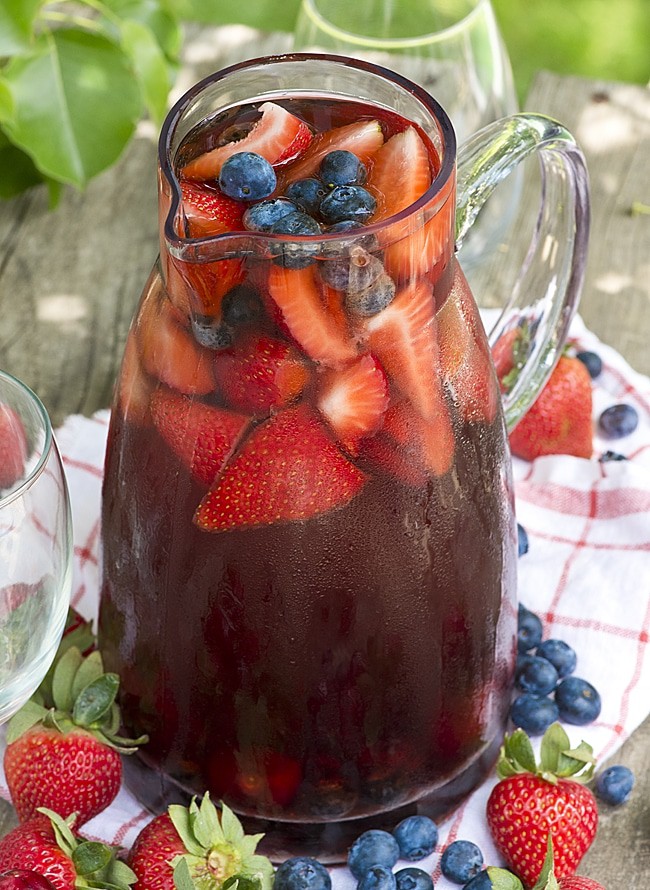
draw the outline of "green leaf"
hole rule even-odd
[[[559,886],[554,871],[554,855],[552,835],[549,830],[547,838],[547,849],[541,872],[535,885],[533,890],[559,890]]]
[[[60,181],[83,187],[89,179],[111,165],[118,157],[132,135],[141,110],[141,94],[128,58],[122,49],[105,37],[67,28],[62,28],[40,37],[29,55],[13,58],[4,70],[14,98],[15,116],[6,128],[11,140],[30,155],[40,171]]]
[[[174,869],[173,874],[174,885],[177,890],[195,890],[195,886],[192,878],[187,860],[182,856],[178,861]]]
[[[522,883],[518,877],[505,869],[489,866],[487,872],[491,882],[492,890],[524,890]]]
[[[73,852],[72,860],[78,876],[87,876],[99,871],[108,865],[113,857],[112,851],[105,845],[98,842],[86,841],[79,844]]]
[[[3,0],[0,4],[0,58],[12,56],[22,52],[29,48],[32,38],[35,19],[43,0]]]
[[[193,834],[191,817],[190,812],[187,808],[180,805],[170,805],[168,811],[170,818],[184,845],[186,850],[190,853],[197,856],[203,856],[205,851],[197,841]]]
[[[523,730],[517,729],[511,735],[506,737],[504,745],[505,760],[504,764],[508,767],[513,767],[516,772],[530,772],[535,773],[537,768],[534,751],[529,738]],[[500,763],[497,771],[500,777],[506,777],[500,775],[501,763]]]
[[[154,35],[146,25],[130,20],[124,20],[121,26],[122,46],[131,60],[140,83],[148,112],[155,123],[160,125],[165,117],[170,81],[166,59]]]
[[[47,816],[51,822],[57,843],[62,850],[71,858],[75,849],[79,844],[73,833],[71,827],[76,819],[76,814],[70,815],[66,821],[60,815],[49,809],[44,807],[39,807],[37,810]]]
[[[89,727],[99,722],[109,712],[115,700],[119,687],[119,675],[112,673],[106,673],[86,686],[75,700],[72,715],[74,721],[78,726]]]
[[[43,720],[47,713],[47,709],[38,704],[32,700],[28,700],[11,719],[8,724],[6,738],[7,744],[10,744],[35,725]]]
[[[73,710],[74,698],[72,691],[75,675],[83,660],[81,653],[76,647],[71,647],[61,656],[56,665],[52,679],[52,693],[53,703],[58,710],[69,713]]]
[[[196,839],[204,849],[208,849],[217,843],[221,841],[225,834],[227,840],[230,840],[222,827],[216,808],[209,798],[209,794],[206,793],[197,812],[191,814],[193,832]]]
[[[99,651],[95,651],[84,659],[78,669],[73,680],[72,689],[73,700],[77,698],[84,688],[94,681],[100,678],[104,672],[102,658]]]
[[[235,844],[239,844],[246,834],[240,821],[234,813],[226,804],[222,802],[221,807],[221,811],[220,828],[226,840]],[[212,804],[210,804],[217,819],[216,814],[216,810]],[[257,842],[261,839],[261,835],[256,836]],[[202,808],[208,795],[206,794],[203,801]]]
[[[104,6],[113,12],[121,19],[134,21],[146,26],[154,35],[156,40],[169,62],[176,62],[182,49],[183,34],[179,22],[175,3],[166,6],[164,2],[157,0],[104,0]]]
[[[10,87],[4,79],[5,78],[0,77],[0,122],[8,120],[12,118],[14,113],[14,102]]]
[[[570,742],[568,736],[562,726],[558,723],[554,723],[545,732],[542,739],[540,749],[540,762],[542,770],[556,774],[561,753],[570,747]]]
[[[166,7],[176,9],[180,18],[210,24],[242,23],[263,30],[292,31],[296,20],[300,0],[284,0],[280,3],[275,0],[247,0],[246,4],[238,0],[167,0]]]

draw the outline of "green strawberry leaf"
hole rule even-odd
[[[75,700],[72,712],[72,719],[78,726],[89,727],[99,723],[106,714],[110,712],[119,688],[119,676],[114,673],[105,673],[85,687]]]
[[[97,872],[106,867],[111,861],[113,857],[112,851],[105,845],[99,842],[85,841],[77,845],[72,855],[72,860],[78,875],[84,877]]]
[[[35,40],[29,53],[12,58],[4,69],[5,78],[10,87],[15,105],[15,116],[5,125],[11,141],[29,154],[40,171],[60,181],[83,187],[88,180],[116,160],[133,134],[142,106],[140,90],[129,59],[120,47],[104,36],[62,27]]]
[[[492,890],[524,890],[523,885],[520,879],[510,871],[500,868],[489,866],[486,870],[490,879]]]
[[[190,807],[190,817],[194,836],[204,849],[210,849],[213,845],[224,842],[225,838],[216,808],[209,798],[210,794],[206,793],[198,809],[194,801]]]
[[[533,890],[559,890],[559,885],[554,872],[554,854],[552,836],[550,830],[547,837],[547,850],[541,871]]]
[[[76,814],[71,814],[65,821],[60,815],[49,809],[44,807],[38,807],[38,812],[42,813],[50,819],[58,846],[71,858],[78,844],[78,842],[71,829],[76,819]]]
[[[9,745],[38,723],[43,722],[48,712],[44,707],[32,700],[28,700],[11,719],[7,726],[6,740]]]
[[[567,751],[570,747],[570,741],[566,732],[560,724],[556,722],[549,727],[542,738],[540,749],[540,762],[542,770],[555,774],[557,769],[560,756],[562,752]]]
[[[85,658],[80,665],[74,677],[72,685],[72,691],[73,701],[77,699],[84,688],[94,681],[100,678],[104,672],[103,666],[102,657],[99,651],[95,651]]]
[[[122,47],[131,60],[141,87],[147,109],[153,121],[159,126],[164,119],[167,107],[167,99],[171,82],[167,62],[164,54],[151,30],[144,24],[131,20],[126,20],[121,23],[121,39]]]
[[[227,841],[238,845],[245,836],[245,832],[241,823],[234,813],[226,804],[222,802],[221,807],[220,829],[224,837]],[[254,850],[262,836],[258,835],[249,837],[256,839]],[[219,822],[218,818],[215,811],[215,816]]]
[[[0,5],[0,58],[12,56],[29,49],[33,33],[35,19],[43,0],[4,0]]]
[[[52,697],[54,706],[60,711],[68,713],[72,711],[74,704],[73,685],[75,676],[83,660],[81,653],[76,647],[70,647],[58,660],[52,678]]]
[[[174,868],[173,875],[174,887],[178,890],[195,890],[195,885],[192,879],[189,866],[186,858],[181,856]]]
[[[189,809],[180,805],[170,805],[168,809],[168,814],[188,853],[201,857],[204,853],[203,847],[197,842],[192,829],[192,821]],[[192,804],[195,804],[193,799]]]
[[[529,738],[523,730],[517,729],[510,736],[506,736],[497,767],[497,774],[501,779],[524,772],[530,772],[535,773],[537,768],[534,751]]]

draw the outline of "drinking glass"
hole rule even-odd
[[[130,788],[154,811],[208,790],[265,835],[262,848],[280,860],[297,852],[337,860],[364,827],[389,827],[416,810],[438,818],[451,809],[491,770],[506,728],[516,651],[516,530],[506,426],[520,417],[551,371],[579,298],[588,229],[588,200],[584,160],[571,135],[557,122],[535,115],[516,115],[478,132],[458,156],[450,118],[425,90],[391,70],[338,56],[299,54],[251,60],[218,72],[192,88],[169,113],[159,141],[160,256],[147,282],[127,340],[108,433],[102,508],[103,575],[99,619],[100,646],[107,668],[120,673],[122,716],[129,731],[150,736],[148,744],[124,765]],[[271,142],[277,160],[309,126],[317,132],[309,149],[276,168],[285,185],[310,178],[335,140],[375,159],[366,184],[378,192],[377,206],[408,191],[408,203],[373,222],[305,235],[252,230],[235,224],[210,235],[193,230],[188,190],[211,187],[191,175],[214,181],[211,157],[269,133],[268,117],[284,120],[288,143]],[[502,398],[476,304],[454,253],[495,185],[531,154],[539,158],[546,176],[539,222],[509,320],[531,331],[531,350],[516,387]],[[408,149],[396,187],[393,158]]]
[[[26,385],[7,373],[0,371],[0,408],[4,465],[0,493],[0,722],[6,721],[25,703],[41,682],[54,658],[64,627],[71,589],[72,537],[70,506],[65,476],[47,412],[39,399]],[[16,473],[7,474],[9,446],[13,456],[22,451],[16,460],[19,467]]]

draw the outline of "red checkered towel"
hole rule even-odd
[[[531,549],[519,562],[519,601],[542,616],[546,637],[564,638],[578,653],[577,675],[588,680],[601,691],[604,708],[596,723],[583,728],[566,726],[571,741],[576,744],[583,738],[592,745],[601,762],[612,758],[618,747],[650,713],[650,380],[633,371],[618,353],[598,341],[577,318],[571,332],[579,347],[599,352],[605,368],[594,384],[594,419],[608,406],[622,401],[635,405],[641,419],[638,429],[628,437],[612,442],[595,435],[593,459],[587,460],[563,456],[540,458],[531,464],[516,460],[514,470],[518,519],[528,531]],[[99,578],[99,522],[100,490],[108,414],[105,410],[90,418],[71,416],[57,434],[71,493],[75,542],[73,605],[89,618],[96,613]],[[440,829],[439,849],[419,866],[431,870],[438,890],[452,890],[453,886],[439,872],[440,851],[453,839],[471,839],[481,847],[487,864],[501,864],[485,827],[485,803],[495,780],[489,778]],[[124,788],[110,808],[87,825],[85,835],[129,847],[150,816]],[[352,890],[357,884],[345,868],[333,870],[335,890]],[[600,463],[597,457],[610,448],[628,456],[628,461]],[[4,776],[0,771],[0,795],[9,798]]]

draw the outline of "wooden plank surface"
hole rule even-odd
[[[157,250],[156,220],[155,135],[145,124],[118,164],[92,183],[83,195],[67,190],[57,210],[49,211],[44,190],[37,189],[0,207],[0,366],[22,378],[43,398],[56,426],[71,412],[89,413],[108,405],[129,322]],[[565,78],[542,72],[532,88],[526,107],[558,118],[575,133],[587,156],[592,188],[592,239],[581,312],[586,324],[605,341],[617,348],[638,371],[650,372],[650,216],[629,213],[635,201],[650,204],[650,92],[640,87]],[[581,872],[599,880],[607,889],[648,890],[650,883],[650,719],[619,751],[615,759],[634,769],[638,783],[631,802],[616,810],[603,810],[598,840],[584,861]],[[177,88],[177,94],[209,72],[239,59],[282,50],[289,46],[286,35],[258,35],[243,27],[197,31],[187,42],[185,63]],[[511,283],[512,252],[519,251],[530,219],[525,212],[512,243],[500,249],[475,278],[482,303],[497,302]],[[0,800],[0,834],[15,821],[11,807]],[[523,208],[537,206],[533,174],[525,188]]]

